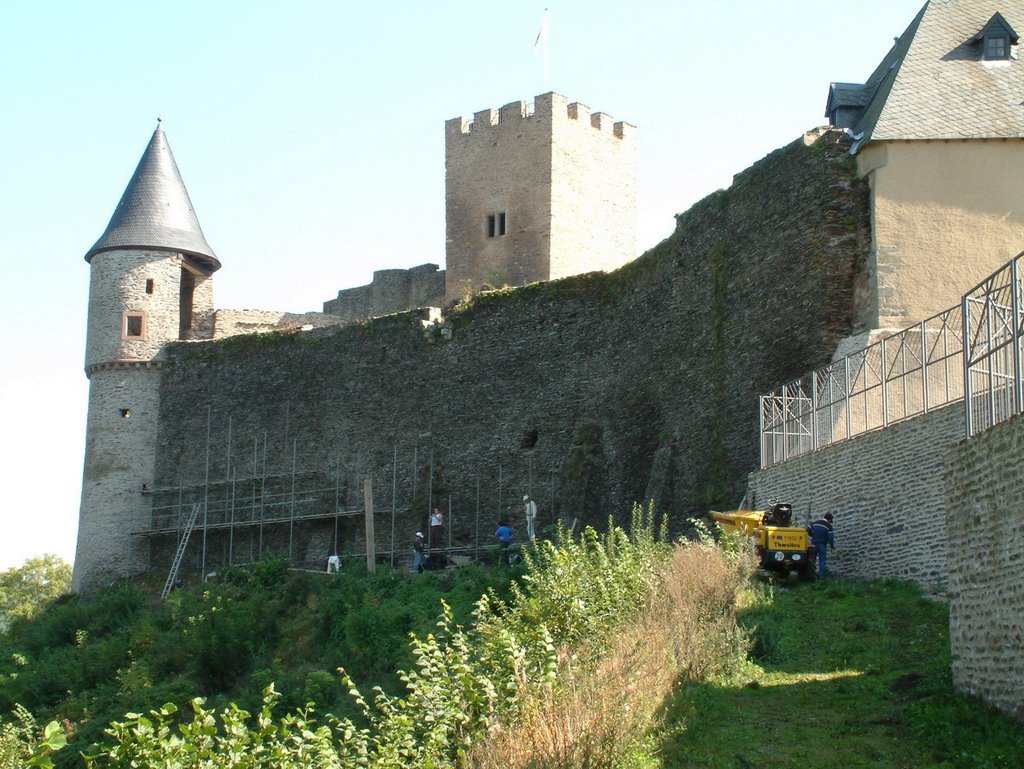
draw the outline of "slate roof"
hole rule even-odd
[[[1024,61],[1018,60],[1019,46],[1013,45],[1009,60],[983,61],[977,36],[998,12],[1011,27],[1024,28],[1024,0],[929,0],[865,84],[865,91],[872,98],[851,130],[857,140],[851,152],[870,141],[922,139],[1024,138]]]
[[[871,98],[865,84],[834,82],[830,86],[829,101],[826,111],[826,116],[833,105],[844,106],[866,106]]]
[[[209,274],[222,266],[205,238],[159,121],[157,127],[103,234],[84,257],[89,262],[95,254],[106,251],[129,248],[170,250],[183,253]]]

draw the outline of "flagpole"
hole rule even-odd
[[[550,67],[549,44],[549,11],[545,8],[540,30],[535,40],[534,48],[535,54],[539,45],[543,47],[544,85],[544,93],[550,92]]]
[[[544,21],[545,29],[544,52],[544,93],[550,92],[550,55],[549,34],[547,10],[545,10],[545,16]]]

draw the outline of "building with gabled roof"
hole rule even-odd
[[[929,0],[864,84],[831,83],[825,111],[832,126],[847,129],[859,173],[869,180],[872,196],[872,246],[870,263],[860,271],[855,299],[856,331],[909,326],[958,302],[960,295],[1024,249],[1024,71],[1016,29],[1024,29],[1024,0]]]

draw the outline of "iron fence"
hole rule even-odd
[[[760,397],[761,469],[852,437],[963,399],[965,406],[965,434],[969,437],[1024,411],[1022,364],[1024,360],[1024,286],[1021,279],[1024,251],[961,298],[961,304]]]
[[[766,468],[791,458],[932,410],[963,398],[963,316],[960,308],[951,308],[916,325],[879,341],[760,397],[761,468]]]
[[[1024,252],[965,295],[962,302],[965,331],[965,360],[966,382],[965,412],[967,437],[972,436],[1023,411],[1022,390],[1022,308],[1024,296],[1021,280],[1021,262],[1024,257]]]

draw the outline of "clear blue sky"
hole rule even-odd
[[[542,59],[532,51],[545,5],[506,0],[455,3],[232,0],[1,0],[0,8],[0,251],[5,275],[0,314],[2,432],[0,466],[3,503],[0,570],[47,551],[73,559],[78,515],[87,389],[82,363],[89,269],[82,256],[102,233],[160,117],[208,241],[224,265],[214,281],[217,308],[312,311],[342,288],[367,283],[375,269],[444,262],[444,120],[544,92]],[[866,0],[845,5],[795,0],[550,1],[550,89],[638,126],[639,248],[644,251],[671,233],[674,215],[720,187],[751,163],[820,123],[830,80],[863,82],[922,5],[924,0]]]

